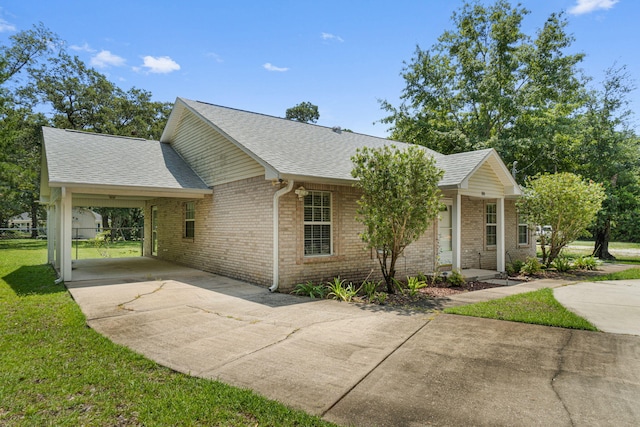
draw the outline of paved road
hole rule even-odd
[[[74,282],[68,287],[87,317],[88,324],[97,331],[173,369],[251,389],[266,396],[340,424],[361,426],[488,425],[638,425],[640,421],[640,336],[587,332],[441,314],[385,310],[380,308],[268,293],[265,289],[203,272],[164,280]]]

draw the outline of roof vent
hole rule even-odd
[[[336,133],[341,134],[342,130],[340,126],[334,126],[332,129],[332,131]]]

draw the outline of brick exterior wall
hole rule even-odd
[[[145,254],[151,254],[151,206],[158,208],[158,258],[265,286],[272,285],[272,212],[273,196],[277,188],[261,176],[215,186],[213,196],[193,200],[177,199],[157,199],[147,202],[145,210]],[[359,283],[367,277],[373,280],[382,280],[378,262],[373,251],[366,249],[358,234],[364,229],[356,219],[358,192],[353,187],[296,182],[292,191],[280,197],[279,245],[279,286],[282,291],[291,290],[296,284],[308,281],[319,283],[339,276],[349,282]],[[329,256],[304,257],[304,205],[293,191],[302,185],[310,191],[326,191],[332,193],[332,224],[333,254]],[[496,269],[496,250],[485,246],[484,205],[488,201],[462,197],[462,268]],[[422,238],[405,249],[396,266],[396,277],[400,278],[433,271],[437,246],[437,220]],[[535,255],[535,245],[532,237],[530,247],[519,248],[517,244],[517,220],[514,201],[506,200],[505,204],[506,262]],[[195,202],[195,238],[184,239],[184,211],[187,200]]]
[[[292,289],[296,284],[308,281],[325,282],[339,276],[349,282],[360,283],[367,277],[372,280],[383,280],[375,252],[366,248],[359,235],[363,230],[363,225],[356,220],[357,199],[361,196],[354,187],[322,185],[301,182],[295,184],[294,189],[301,185],[311,191],[326,191],[332,193],[332,221],[333,255],[304,257],[304,205],[292,191],[281,198],[280,213],[280,287],[284,289]],[[433,226],[420,240],[407,248],[398,260],[396,267],[396,277],[401,278],[421,272],[425,273],[433,269],[433,256],[435,249]]]
[[[271,285],[272,269],[272,215],[271,210],[273,193],[277,190],[269,182],[260,177],[246,179],[216,186],[213,196],[193,200],[195,204],[195,237],[191,239],[184,239],[184,203],[191,200],[179,199],[159,199],[148,201],[145,210],[145,254],[151,254],[151,237],[150,222],[152,205],[158,208],[158,258],[164,259],[203,270],[263,285]]]
[[[462,236],[461,265],[462,269],[476,268],[487,269],[497,269],[497,263],[495,247],[487,247],[485,235],[485,203],[495,203],[495,199],[473,199],[463,196],[461,200],[462,204]],[[517,245],[518,227],[515,201],[506,199],[504,204],[505,220],[505,240],[506,262],[508,263],[516,259],[525,259],[531,256],[535,256],[535,241],[530,229],[530,246],[521,246]]]

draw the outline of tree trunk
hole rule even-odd
[[[31,205],[31,217],[32,221],[31,226],[31,238],[35,238],[34,239],[38,237],[38,205],[35,201]]]
[[[609,251],[610,229],[610,220],[608,217],[604,222],[603,226],[596,229],[594,234],[595,240],[593,255],[594,256],[602,260],[615,260],[615,258]]]

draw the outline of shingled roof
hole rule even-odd
[[[188,190],[199,192],[207,192],[211,191],[182,158],[175,152],[171,146],[158,141],[107,135],[71,130],[43,127],[45,165],[49,186],[112,187],[125,187],[167,191]]]
[[[313,124],[309,124],[272,116],[224,107],[197,101],[178,98],[168,124],[161,138],[162,142],[171,142],[175,128],[184,109],[191,111],[264,166],[267,171],[284,178],[293,177],[311,179],[332,179],[344,181],[353,181],[351,174],[353,166],[351,158],[359,147],[378,148],[392,143],[401,146],[406,144],[386,139]],[[440,157],[440,153],[424,148],[433,156]]]
[[[326,179],[344,181],[353,181],[351,174],[353,166],[351,159],[358,148],[365,147],[375,148],[391,144],[402,147],[408,144],[391,140],[318,125],[302,123],[282,118],[215,105],[199,101],[177,98],[172,114],[160,140],[170,143],[182,114],[187,110],[195,114],[261,164],[273,175],[284,178],[310,179]],[[440,187],[452,188],[461,186],[489,157],[499,157],[493,148],[451,155],[444,155],[425,147],[423,148],[436,159],[436,165],[445,171]]]
[[[49,186],[122,187],[169,191],[189,190],[202,193],[211,191],[202,180],[171,146],[172,139],[182,116],[187,111],[194,114],[266,168],[266,177],[344,183],[353,182],[351,157],[362,147],[376,148],[391,144],[401,147],[409,144],[372,136],[255,113],[182,98],[178,98],[161,138],[162,142],[43,127],[46,178]],[[512,194],[519,194],[517,187],[495,150],[488,149],[449,155],[443,155],[424,147],[436,159],[436,163],[445,173],[439,185],[443,189],[463,188],[473,173],[488,161],[505,187],[513,188]]]

